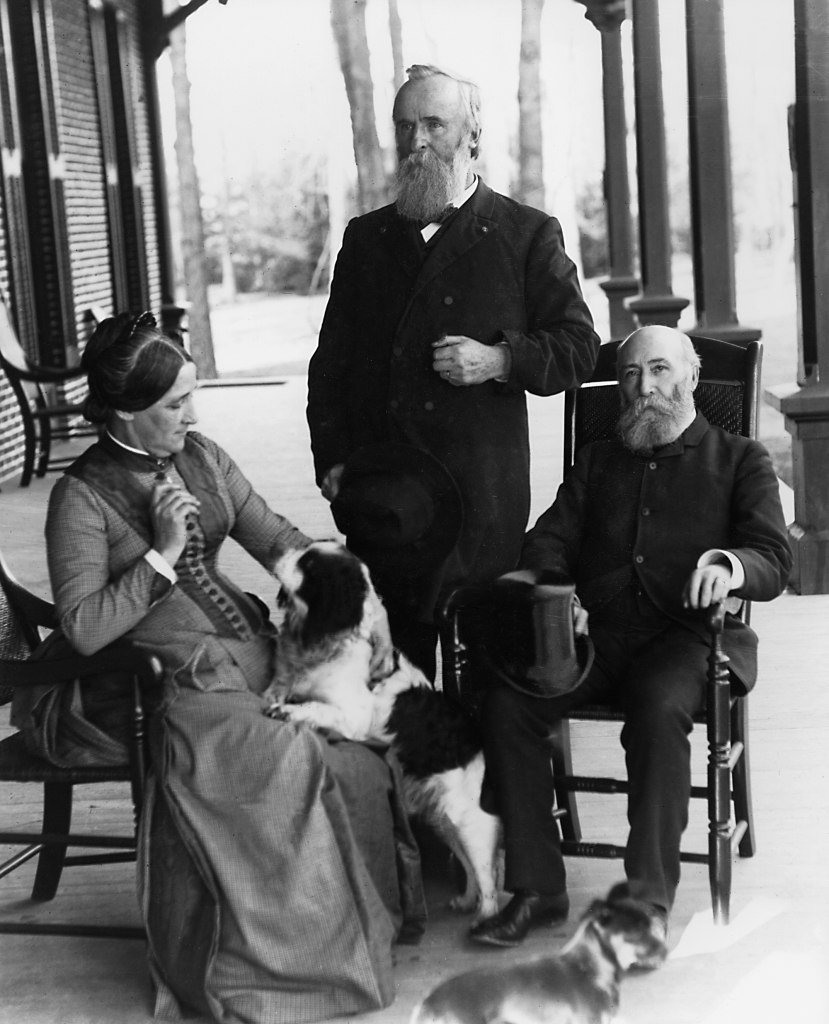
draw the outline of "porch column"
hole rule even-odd
[[[801,594],[829,593],[829,386],[829,238],[829,21],[826,0],[794,0],[795,24],[795,103],[792,142],[796,205],[796,239],[798,270],[798,330],[800,379],[795,383],[767,390],[766,399],[784,414],[786,428],[792,437],[795,508],[795,522],[788,527],[794,555],[794,566],[790,583]]]
[[[603,187],[606,209],[610,273],[600,284],[608,299],[610,318],[610,339],[622,339],[636,327],[636,323],[624,300],[639,293],[639,281],[634,272],[634,260],[627,150],[627,136],[621,39],[621,25],[626,16],[625,5],[588,5],[585,16],[600,31],[602,52],[604,134],[605,146],[605,161]]]
[[[686,0],[688,98],[689,110],[689,165],[695,301],[697,321],[695,329],[706,335],[743,344],[760,337],[761,331],[739,325],[736,307],[732,189],[723,14],[723,0]]]
[[[181,338],[181,331],[186,310],[175,301],[175,270],[172,244],[166,172],[163,148],[160,107],[157,82],[157,60],[168,41],[163,28],[164,17],[162,0],[147,0],[142,47],[144,62],[143,84],[145,89],[146,111],[150,135],[150,162],[155,212],[155,225],[157,238],[161,300],[161,329],[171,336]]]
[[[681,312],[690,300],[673,295],[671,285],[671,254],[660,41],[659,34],[658,0],[632,0],[633,36],[640,255],[642,294],[627,302],[639,325],[658,324],[676,327]]]

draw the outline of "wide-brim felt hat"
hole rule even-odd
[[[518,573],[497,580],[491,587],[488,600],[491,616],[491,625],[483,639],[484,654],[489,670],[513,688],[531,697],[552,698],[570,693],[584,681],[594,662],[594,645],[587,634],[575,635],[573,620],[575,586],[553,575],[537,574],[521,580]]]
[[[457,543],[463,524],[463,502],[458,486],[445,466],[429,452],[404,443],[386,442],[364,446],[351,455],[344,464],[338,492],[331,504],[332,514],[338,529],[345,535],[347,546],[376,573],[420,576],[434,571],[442,565]]]

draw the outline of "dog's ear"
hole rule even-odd
[[[306,647],[339,632],[356,629],[362,620],[369,584],[362,570],[362,564],[351,552],[323,550],[312,548],[304,553],[296,565],[302,573],[302,582],[294,596],[304,601],[307,611],[301,633],[302,642]]]
[[[291,595],[283,589],[280,594],[286,593],[287,599],[283,606],[285,615],[283,622],[292,636],[302,636],[302,632],[304,628],[308,612],[308,607],[304,600],[296,594]]]

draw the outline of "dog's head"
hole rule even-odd
[[[605,900],[595,900],[585,913],[583,921],[595,929],[605,950],[610,951],[623,972],[630,970],[650,970],[663,965],[667,955],[665,920],[645,904],[630,897],[626,890],[626,886],[624,882],[612,889]]]
[[[274,573],[281,585],[277,597],[277,605],[284,613],[283,627],[306,648],[338,634],[357,630],[363,621],[366,601],[372,590],[369,574],[362,562],[342,545],[333,541],[315,542],[305,550],[288,552],[276,564]]]

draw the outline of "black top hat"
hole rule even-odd
[[[574,585],[552,574],[525,574],[519,572],[497,580],[488,590],[493,627],[484,638],[484,651],[491,670],[512,687],[529,696],[551,698],[571,692],[583,681],[593,664],[594,654],[592,642],[586,634],[575,637],[573,623]]]
[[[368,445],[357,450],[345,463],[338,492],[330,506],[337,528],[344,534],[349,548],[365,561],[371,571],[401,573],[418,576],[433,571],[443,563],[456,544],[463,522],[462,499],[456,483],[442,463],[428,452],[403,443],[388,442]]]

